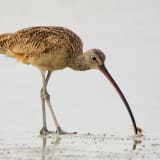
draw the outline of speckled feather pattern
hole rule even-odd
[[[1,51],[7,55],[15,58],[27,64],[31,64],[36,66],[39,68],[46,70],[51,70],[62,69],[66,67],[68,62],[73,56],[74,59],[74,57],[83,53],[83,47],[81,39],[73,32],[71,30],[61,27],[48,26],[44,27],[31,27],[20,30],[14,33],[9,33],[0,35],[0,51]]]

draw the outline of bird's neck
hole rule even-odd
[[[73,58],[69,66],[71,68],[78,71],[83,71],[88,70],[91,68],[87,65],[85,57],[85,54],[82,54],[78,56]]]

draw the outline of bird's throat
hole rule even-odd
[[[75,57],[72,59],[70,65],[69,63],[69,67],[73,69],[79,71],[83,71],[91,69],[90,68],[87,64],[85,58],[85,54],[81,54],[83,55],[80,55],[76,57]]]

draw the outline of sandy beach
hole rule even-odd
[[[113,160],[132,160],[130,159],[139,160],[152,160],[150,159],[158,160],[160,157],[160,138],[152,136],[143,136],[139,137],[129,136],[131,137],[113,135],[101,134],[93,134],[89,133],[85,134],[69,135],[50,135],[42,137],[38,135],[31,133],[24,132],[22,133],[11,133],[13,132],[8,133],[0,132],[0,159],[3,160],[63,160],[106,160],[106,159]]]

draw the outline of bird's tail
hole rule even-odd
[[[7,48],[9,47],[8,44],[9,46],[9,41],[10,33],[3,33],[5,34],[0,34],[0,54],[5,54],[6,56],[7,52]]]
[[[0,34],[0,54],[6,55],[6,56],[17,59],[19,61],[24,61],[24,60],[26,57],[22,54],[17,53],[12,50],[11,49],[10,47],[12,43],[12,39],[11,35],[13,34],[10,33],[3,33],[5,34]]]

